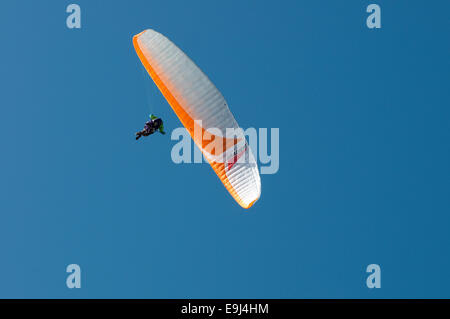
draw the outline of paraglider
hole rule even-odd
[[[209,79],[191,59],[173,43],[163,35],[153,30],[149,29],[134,36],[133,43],[135,50],[148,73],[193,139],[223,184],[236,201],[244,208],[249,208],[259,199],[261,191],[261,183],[257,163],[243,133],[229,109],[226,101],[220,92]],[[233,129],[235,135],[231,137],[228,136],[228,129]],[[225,147],[211,147],[212,142]],[[208,138],[204,139],[205,134]],[[245,159],[244,163],[240,162]]]
[[[150,120],[146,122],[144,128],[140,131],[136,132],[136,140],[143,136],[148,136],[152,134],[158,130],[161,134],[165,134],[164,129],[163,123],[162,119],[158,118],[152,114],[150,116]]]

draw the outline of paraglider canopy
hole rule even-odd
[[[185,53],[164,36],[157,32],[149,29],[134,36],[133,43],[138,56],[149,74],[161,92],[206,158],[226,188],[237,202],[244,208],[250,208],[260,196],[261,186],[257,164],[244,136],[221,93],[208,78]],[[220,148],[209,146],[212,140],[219,141],[224,146]],[[235,129],[233,138],[227,135],[227,129]],[[202,137],[210,132],[214,132],[207,141]],[[241,159],[245,159],[245,163],[237,163]],[[198,130],[203,134],[193,134]]]

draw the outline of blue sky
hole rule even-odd
[[[449,298],[450,152],[449,34],[448,1],[269,1],[15,1],[4,1],[0,14],[1,46],[0,187],[0,297],[51,298]],[[191,57],[222,92],[241,127],[280,127],[280,171],[274,175],[262,175],[262,197],[248,212],[239,207],[229,195],[208,164],[175,165],[169,154],[175,142],[160,135],[136,142],[133,135],[143,124],[151,110],[164,118],[167,132],[181,125],[165,100],[150,87],[132,45],[132,35],[150,27],[166,35]],[[72,31],[65,26],[67,4],[77,2],[82,8],[82,29]],[[370,30],[365,26],[366,8],[372,2],[382,6],[382,29]],[[65,284],[67,264],[78,263],[82,270],[82,289],[68,289]],[[365,286],[367,264],[380,264],[382,273],[382,289],[370,289]]]

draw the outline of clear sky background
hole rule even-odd
[[[2,1],[0,16],[1,51],[0,56],[0,297],[117,298],[407,298],[450,297],[450,195],[450,77],[450,1],[316,1],[10,1]],[[167,36],[192,58],[222,92],[241,127],[280,127],[280,169],[276,175],[262,175],[262,198],[248,211],[242,209],[229,195],[208,164],[175,165],[169,154],[175,142],[168,136],[157,135],[135,142],[133,133],[141,128],[151,110],[164,118],[167,132],[181,125],[171,109],[147,79],[132,45],[132,36],[150,27]],[[366,27],[366,6],[372,2],[382,6],[382,29],[372,31]],[[75,2],[82,8],[82,29],[73,31],[66,27],[66,5]],[[82,267],[82,289],[67,289],[65,267],[74,262]],[[367,264],[380,264],[382,288],[370,290],[365,285]]]

